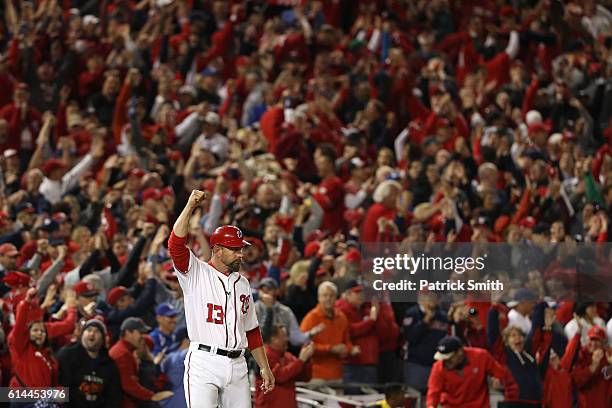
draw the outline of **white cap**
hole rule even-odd
[[[553,133],[548,139],[548,143],[553,144],[559,144],[562,142],[563,136],[561,133]]]
[[[474,113],[473,113],[470,119],[471,125],[472,127],[483,126],[487,123],[485,121],[484,119],[480,113],[476,112]]]
[[[8,149],[4,151],[3,155],[5,158],[9,158],[17,155],[18,154],[17,150],[13,149]]]
[[[173,3],[174,0],[157,0],[157,3],[158,7],[162,7],[167,6]]]
[[[79,39],[75,41],[75,50],[80,54],[84,53],[88,48],[88,44],[87,41],[80,39]]]
[[[87,25],[88,24],[98,24],[100,20],[96,16],[92,15],[85,15],[83,18],[83,24]]]
[[[215,112],[208,112],[205,117],[205,122],[212,124],[217,125],[220,123],[220,116]]]
[[[306,119],[306,114],[301,110],[288,108],[284,110],[285,123],[286,122],[292,124],[294,124],[299,118],[304,119]]]
[[[360,158],[359,157],[355,157],[350,160],[350,163],[357,168],[362,168],[364,167],[366,163]]]
[[[197,91],[195,87],[191,85],[184,85],[179,88],[178,93],[183,93],[188,94],[194,97],[198,96],[197,95]]]
[[[542,116],[539,111],[535,110],[531,110],[527,112],[526,117],[526,122],[527,126],[531,126],[533,124],[538,123],[542,123],[543,119],[542,120]]]

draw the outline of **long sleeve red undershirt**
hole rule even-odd
[[[172,231],[168,241],[168,250],[172,260],[176,268],[182,273],[186,274],[189,266],[189,249],[185,246],[187,237],[179,237],[175,235],[174,231]]]

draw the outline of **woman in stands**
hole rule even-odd
[[[544,399],[544,390],[549,388],[545,384],[546,372],[548,368],[548,362],[551,352],[551,343],[563,350],[566,342],[562,333],[558,333],[553,329],[554,317],[554,310],[546,311],[546,303],[540,303],[534,310],[532,329],[530,333],[524,333],[522,329],[516,326],[508,326],[500,334],[499,312],[496,308],[492,308],[489,312],[487,332],[489,344],[494,353],[494,357],[501,363],[507,366],[519,386],[519,400],[526,406],[540,407]],[[504,345],[503,349],[494,347],[501,335]],[[571,407],[571,392],[566,394],[564,398],[568,398]]]

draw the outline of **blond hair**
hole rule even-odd
[[[506,345],[508,345],[509,338],[510,336],[513,332],[517,332],[523,337],[525,337],[525,334],[521,328],[517,326],[508,326],[502,331],[502,335],[503,343]]]

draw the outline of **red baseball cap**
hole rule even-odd
[[[315,241],[314,241],[307,244],[304,250],[304,255],[306,258],[310,258],[318,252],[320,248],[320,246],[319,242]]]
[[[74,286],[74,290],[78,297],[79,296],[88,297],[92,297],[98,295],[98,291],[94,285],[89,282],[81,280]]]
[[[352,263],[359,263],[361,260],[361,254],[359,250],[355,248],[350,248],[347,252],[345,256],[346,261]]]
[[[44,174],[49,175],[52,171],[65,169],[67,166],[65,163],[60,160],[56,159],[50,159],[42,166],[42,170]]]
[[[147,201],[145,200],[151,199],[157,201],[161,199],[161,195],[159,190],[153,187],[145,189],[142,193],[142,202]]]
[[[528,134],[531,135],[534,133],[542,132],[544,133],[548,133],[548,130],[544,124],[540,123],[532,123],[528,128]]]
[[[258,238],[254,237],[246,237],[243,239],[249,243],[256,246],[259,250],[263,252],[265,248],[263,241]]]
[[[591,339],[595,339],[603,341],[606,339],[606,335],[605,330],[601,327],[597,325],[595,325],[589,329],[588,334],[588,338]]]
[[[164,266],[161,272],[161,277],[169,281],[178,281],[178,277],[174,272],[174,268],[171,262]]]
[[[327,235],[321,230],[315,230],[307,235],[305,242],[308,243],[315,241],[321,240]]]
[[[110,290],[107,296],[107,303],[111,305],[115,305],[120,298],[121,300],[121,298],[129,293],[127,289],[123,286],[119,286],[114,288]]]
[[[166,187],[160,190],[160,198],[164,196],[175,196],[175,194],[172,188],[173,187]]]
[[[128,177],[136,177],[141,178],[145,175],[145,171],[143,169],[139,168],[134,168],[129,172]]]
[[[243,234],[241,230],[237,227],[230,225],[225,225],[217,228],[213,233],[210,238],[210,243],[211,247],[218,245],[231,248],[242,248],[251,245],[250,243],[243,239]]]
[[[530,228],[534,228],[536,224],[536,220],[533,217],[529,216],[522,219],[519,224],[520,227]]]
[[[319,277],[324,276],[328,274],[328,272],[327,270],[323,268],[319,268],[316,272],[316,277]]]
[[[64,222],[68,222],[70,221],[66,213],[62,212],[57,212],[52,215],[52,219],[58,223],[59,224],[63,223]]]
[[[29,275],[22,272],[16,271],[10,271],[3,279],[4,283],[9,286],[13,288],[26,287],[30,284],[31,278]]]
[[[16,246],[10,243],[7,243],[0,245],[0,256],[16,256],[20,253],[19,252],[16,247]]]
[[[249,57],[245,56],[239,56],[235,61],[235,65],[238,67],[244,67],[249,65],[251,61]]]

